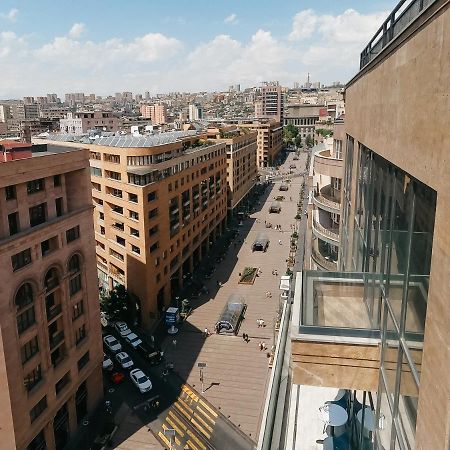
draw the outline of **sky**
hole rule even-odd
[[[358,71],[359,54],[399,0],[180,0],[108,0],[0,0],[0,99],[16,98],[54,93],[82,92],[106,95],[117,92],[152,93],[215,91],[226,90],[230,85],[240,84],[242,88],[259,85],[263,81],[277,80],[284,86],[292,87],[294,82],[304,83],[309,72],[312,81],[320,81],[326,84],[336,81],[346,82]]]

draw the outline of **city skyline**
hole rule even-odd
[[[279,6],[265,0],[256,8],[233,1],[210,4],[199,0],[194,7],[181,4],[174,10],[173,5],[153,5],[138,1],[125,14],[118,4],[109,5],[106,11],[99,5],[80,1],[76,10],[67,15],[64,1],[57,11],[49,1],[32,4],[22,1],[4,1],[0,7],[0,62],[3,68],[0,98],[4,99],[55,92],[61,95],[67,92],[85,91],[103,95],[125,90],[136,92],[149,91],[153,94],[175,91],[223,91],[231,84],[239,83],[243,88],[256,85],[267,79],[278,79],[282,85],[292,86],[294,82],[304,82],[309,71],[313,79],[328,84],[338,80],[346,83],[356,72],[359,53],[397,2],[392,0],[382,0],[363,4],[354,1],[327,2],[316,5],[310,1],[288,1]],[[46,27],[36,27],[37,19],[46,20]]]

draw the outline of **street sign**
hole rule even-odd
[[[207,367],[207,363],[201,362],[198,363],[198,368],[205,368]]]

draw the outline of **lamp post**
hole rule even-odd
[[[198,363],[198,367],[200,370],[200,375],[201,389],[201,393],[204,394],[204,374],[203,370],[207,367],[207,364],[204,362],[200,362]]]

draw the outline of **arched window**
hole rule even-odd
[[[51,268],[46,274],[45,276],[44,283],[45,287],[47,290],[51,290],[58,286],[59,285],[59,281],[58,274],[55,268]]]
[[[70,258],[68,266],[70,272],[79,272],[80,270],[80,259],[78,255],[76,254]]]
[[[16,294],[15,299],[15,305],[20,309],[24,308],[26,306],[31,304],[34,300],[33,295],[33,291],[32,287],[30,283],[24,283],[19,289]]]

